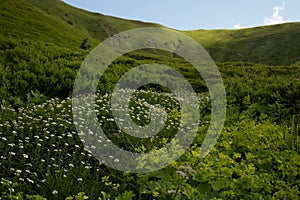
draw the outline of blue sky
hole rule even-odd
[[[133,19],[158,23],[168,27],[183,30],[208,29],[229,29],[267,25],[286,22],[296,21],[300,21],[300,0],[63,0],[64,2],[83,9],[108,15],[129,19]]]

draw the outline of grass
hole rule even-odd
[[[206,30],[186,31],[184,33],[193,38],[205,47],[216,61],[241,61],[266,64],[271,65],[289,65],[299,60],[300,56],[299,52],[300,46],[299,39],[300,41],[300,23],[287,23],[284,24],[236,30]]]
[[[91,37],[87,31],[74,27],[69,25],[65,22],[52,15],[50,15],[34,6],[27,1],[21,0],[2,0],[0,7],[0,27],[1,33],[4,37],[8,37],[33,40],[38,42],[47,43],[52,43],[58,46],[63,47],[67,47],[71,49],[75,49],[78,48],[84,38],[90,38],[90,43],[96,44],[96,40]]]
[[[209,125],[211,107],[206,85],[189,63],[171,53],[157,50],[134,51],[118,59],[109,67],[100,81],[99,87],[101,91],[97,93],[96,104],[98,123],[112,142],[122,149],[134,152],[150,152],[165,145],[171,140],[178,129],[179,119],[183,117],[177,101],[161,87],[148,85],[134,95],[129,104],[129,116],[140,126],[150,123],[159,117],[148,113],[152,105],[159,104],[163,106],[168,116],[162,131],[151,139],[133,137],[118,128],[110,108],[110,93],[116,81],[128,70],[137,65],[156,62],[167,65],[177,70],[187,78],[199,96],[200,112],[200,122],[197,135],[193,143],[179,159],[163,169],[151,173],[133,174],[112,169],[101,163],[85,148],[75,126],[70,95],[75,77],[82,60],[91,50],[81,50],[79,46],[85,38],[89,39],[87,44],[93,47],[106,38],[116,33],[133,28],[160,25],[116,18],[89,12],[69,6],[58,0],[2,0],[0,7],[0,181],[0,199],[43,199],[39,195],[51,199],[131,199],[299,199],[300,195],[299,153],[300,67],[299,55],[300,23],[294,23],[238,30],[210,30],[182,31],[202,44],[211,54],[216,61],[249,61],[247,62],[217,62],[226,88],[228,106],[225,126],[216,146],[206,157],[202,158],[198,156],[205,133]],[[104,155],[116,163],[121,161],[121,157]],[[106,142],[99,138],[97,148],[104,146]],[[161,157],[148,161],[154,163],[166,158]],[[85,119],[77,117],[84,127]],[[78,107],[84,111],[89,110],[85,107]],[[145,163],[141,160],[141,168]]]
[[[88,38],[88,42],[91,47],[95,46],[100,42],[113,35],[129,29],[152,26],[157,27],[163,27],[162,25],[131,20],[127,20],[86,11],[68,5],[59,0],[3,0],[0,6],[0,34],[4,36],[8,36],[31,39],[45,43],[53,43],[56,45],[76,49],[82,43],[83,39]],[[205,30],[183,31],[181,32],[197,40],[210,53],[214,60],[222,62],[227,61],[241,61],[259,63],[270,65],[289,65],[300,60],[299,48],[300,50],[300,22],[284,24],[236,30]]]
[[[161,26],[153,23],[146,23],[139,21],[130,20],[126,20],[114,17],[107,16],[100,14],[86,11],[70,6],[58,0],[46,0],[42,1],[38,0],[27,0],[33,5],[50,14],[57,17],[61,20],[66,22],[72,26],[77,27],[88,32],[91,36],[99,41],[106,39],[106,38],[115,34],[126,30],[148,26]]]
[[[125,20],[117,18],[89,12],[72,7],[65,4],[61,1],[55,0],[47,0],[43,1],[31,0],[2,0],[0,7],[0,34],[4,36],[9,36],[17,38],[24,38],[46,43],[53,43],[58,46],[65,47],[72,49],[77,49],[84,39],[88,38],[91,46],[96,46],[99,42],[112,35],[129,29],[150,26],[157,26],[159,25],[130,20]]]

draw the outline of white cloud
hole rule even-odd
[[[274,6],[273,9],[273,15],[269,18],[270,17],[265,17],[264,22],[265,25],[269,25],[285,23],[286,22],[283,17],[282,15],[281,17],[281,12],[284,11],[285,7],[285,1],[284,3],[283,1],[282,6]]]
[[[239,24],[235,24],[234,27],[234,29],[242,29],[247,27],[242,26]]]
[[[281,14],[284,12],[286,3],[284,1],[281,6],[274,6],[273,9],[273,13],[271,17],[265,17],[264,21],[264,25],[271,25],[285,23],[287,22]],[[234,29],[238,29],[249,28],[249,26],[243,26],[238,23],[233,26]]]

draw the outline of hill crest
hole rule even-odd
[[[163,27],[162,25],[132,20],[127,20],[86,11],[69,5],[59,0],[3,0],[1,5],[0,16],[0,36],[33,40],[38,42],[47,43],[52,43],[59,46],[77,50],[84,39],[88,39],[89,44],[92,48],[105,39],[113,35],[129,29],[153,26],[158,27]],[[271,65],[289,65],[300,60],[300,22],[276,25],[234,30],[208,30],[180,31],[191,37],[201,44],[211,55],[215,61],[225,62],[238,61],[261,63]]]

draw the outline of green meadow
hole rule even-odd
[[[157,63],[169,66],[181,73],[189,82],[197,94],[200,111],[200,118],[195,139],[182,156],[165,168],[153,172],[141,173],[122,172],[108,167],[93,156],[84,146],[76,129],[72,108],[72,95],[75,78],[84,59],[99,43],[113,35],[132,28],[153,27],[163,27],[162,25],[122,19],[85,11],[68,5],[59,0],[1,0],[0,8],[0,199],[104,199],[130,200],[140,199],[300,199],[300,26],[299,22],[237,30],[207,30],[179,31],[200,43],[208,52],[214,60],[222,76],[227,96],[227,110],[225,124],[218,142],[206,157],[199,157],[199,152],[209,126],[211,117],[211,98],[207,85],[192,65],[180,57],[166,51],[149,49],[130,52],[111,63],[99,81],[95,98],[95,107],[99,124],[109,139],[118,147],[131,152],[142,153],[154,151],[167,145],[172,139],[178,130],[181,117],[181,109],[178,101],[167,88],[155,84],[142,87],[132,97],[129,106],[129,114],[135,123],[141,126],[148,125],[156,116],[149,115],[149,107],[158,104],[165,108],[167,117],[164,128],[152,138],[135,138],[118,129],[111,111],[111,94],[118,80],[129,70],[143,64]],[[99,138],[97,145],[101,146],[105,142]],[[119,158],[110,156],[114,162],[118,162]],[[159,162],[154,157],[152,162]]]

